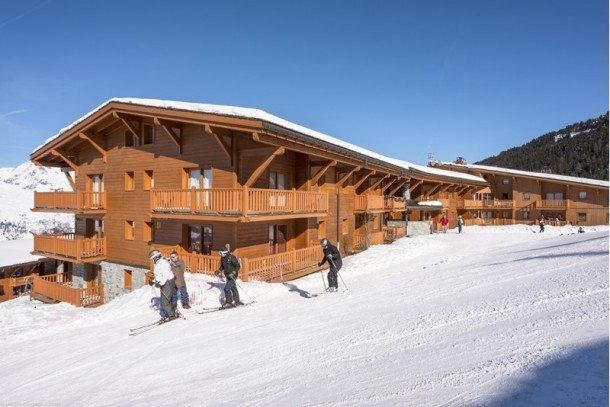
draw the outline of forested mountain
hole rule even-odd
[[[608,179],[608,155],[609,151],[608,132],[608,113],[602,116],[573,124],[562,129],[545,134],[521,146],[508,149],[496,155],[477,162],[476,164],[488,165],[537,172],[549,172],[559,174],[598,179]]]

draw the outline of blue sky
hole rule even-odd
[[[608,1],[601,1],[277,1],[120,1],[23,0],[3,3],[0,12],[0,136],[5,146],[0,152],[0,167],[24,162],[33,147],[108,98],[116,96],[150,97],[253,107],[388,155],[424,164],[430,151],[439,159],[452,159],[461,154],[472,162],[565,125],[604,113],[608,108]]]

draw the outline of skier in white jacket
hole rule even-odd
[[[175,287],[174,275],[173,274],[170,263],[167,259],[163,258],[162,254],[158,250],[154,250],[149,253],[150,258],[154,264],[153,273],[154,271],[154,279],[153,284],[158,287],[160,287],[161,295],[160,301],[161,303],[161,311],[160,311],[162,319],[160,322],[166,322],[177,317],[176,311],[171,300]]]

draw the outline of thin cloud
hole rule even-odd
[[[42,7],[51,1],[52,0],[45,0],[20,14],[14,17],[3,22],[0,22],[0,29],[1,29],[12,23],[13,23],[23,18]]]

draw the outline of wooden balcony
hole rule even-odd
[[[494,209],[498,210],[505,209],[514,209],[514,200],[489,199],[490,200],[464,200],[459,203],[458,207],[462,209]]]
[[[472,226],[476,225],[481,226],[496,226],[511,225],[516,223],[514,219],[492,218],[476,218],[472,219],[465,219],[464,221],[466,226]]]
[[[383,212],[385,209],[385,200],[383,196],[377,195],[355,195],[354,202],[354,212]]]
[[[243,188],[214,188],[212,189],[180,189],[152,190],[150,196],[150,201],[152,216],[157,218],[200,219],[235,221],[256,221],[295,218],[328,216],[328,193],[305,191]]]
[[[261,281],[276,282],[291,280],[319,269],[317,266],[318,262],[323,256],[322,249],[318,246],[309,247],[266,256],[254,257],[247,257],[241,258],[242,267],[239,273],[241,279],[245,281],[252,279]],[[188,271],[192,273],[200,273],[212,275],[219,269],[221,257],[190,253],[181,248],[176,246],[162,249],[161,252],[166,256],[173,250],[177,251],[185,263]]]
[[[99,284],[94,284],[85,288],[76,288],[72,286],[72,279],[70,274],[54,274],[42,276],[33,275],[31,297],[40,299],[45,302],[66,302],[78,307],[93,307],[103,304],[104,300],[104,292],[103,285]]]
[[[353,235],[352,239],[351,250],[351,251],[355,252],[359,252],[367,249],[367,240],[365,235]]]
[[[540,210],[564,210],[568,209],[569,205],[567,200],[539,200],[535,202],[535,207]]]
[[[385,209],[387,211],[398,212],[406,210],[406,201],[397,197],[388,196],[390,197],[384,197]]]
[[[86,191],[66,192],[62,191],[52,192],[40,192],[34,191],[34,207],[31,211],[48,212],[66,212],[84,214],[91,214],[104,213],[107,207],[106,198],[106,192],[92,192]]]
[[[32,254],[76,263],[101,261],[106,258],[106,237],[100,237],[86,238],[72,234],[47,234],[45,235],[34,235],[34,250]]]
[[[383,242],[390,243],[396,240],[405,236],[406,234],[406,228],[404,227],[389,227],[387,226],[383,228],[384,240],[385,241]]]

